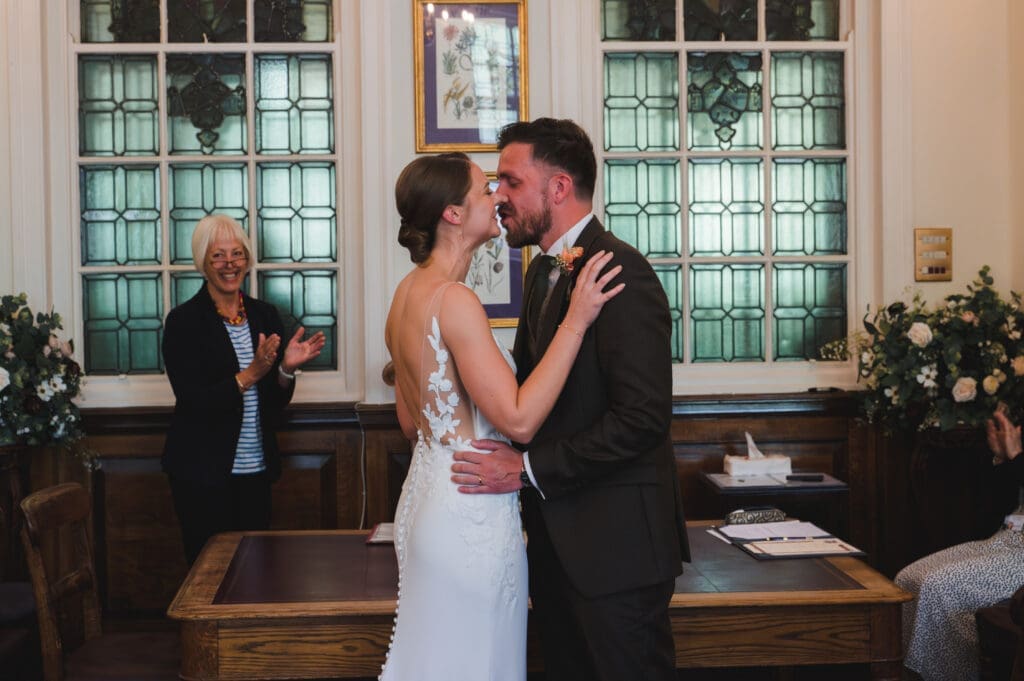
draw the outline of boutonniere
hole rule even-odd
[[[574,271],[575,261],[583,255],[583,247],[576,246],[571,248],[565,247],[559,255],[555,256],[555,263],[562,274],[570,274]]]

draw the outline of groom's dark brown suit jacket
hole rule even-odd
[[[672,407],[671,322],[666,295],[650,263],[636,250],[607,231],[596,218],[587,225],[575,244],[584,250],[572,273],[559,276],[537,327],[536,358],[531,351],[526,320],[520,317],[514,350],[520,383],[527,377],[549,344],[567,310],[572,284],[586,260],[601,250],[615,253],[610,266],[620,265],[624,268],[614,282],[625,282],[625,290],[605,305],[595,323],[586,331],[578,357],[557,403],[532,442],[520,445],[529,451],[530,466],[545,499],[528,489],[522,493],[524,521],[528,533],[543,522],[566,574],[583,596],[593,597],[665,582],[682,572],[681,561],[690,557],[670,434]],[[528,309],[535,266],[527,274],[523,309]]]

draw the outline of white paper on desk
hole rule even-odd
[[[366,544],[376,544],[393,543],[395,538],[394,523],[386,522],[382,522],[374,526],[366,540]]]
[[[835,537],[826,537],[824,538],[778,541],[757,541],[745,544],[745,548],[757,553],[774,556],[825,555],[863,554],[858,549]]]
[[[795,520],[777,522],[725,525],[718,528],[720,532],[732,539],[751,540],[759,540],[791,538],[830,537],[829,533],[809,522]]]
[[[741,488],[748,487],[780,487],[785,485],[785,482],[781,482],[769,475],[740,475],[736,476],[725,473],[711,473],[707,475],[717,486],[723,489]]]

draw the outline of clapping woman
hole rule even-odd
[[[1019,527],[1009,523],[989,538],[955,545],[924,557],[901,570],[894,580],[901,587],[915,594],[915,599],[905,604],[903,614],[905,665],[919,674],[925,681],[955,679],[967,681],[978,678],[978,636],[974,614],[976,610],[1008,597],[1024,583],[1024,538]],[[1021,427],[1009,421],[1005,408],[999,408],[987,423],[988,444],[993,453],[992,486],[1019,488],[1024,482],[1024,458],[1022,452]]]
[[[163,341],[164,362],[177,401],[161,461],[168,478],[189,564],[193,563],[206,541],[218,532],[268,529],[271,515],[271,484],[280,476],[280,461],[274,428],[294,392],[296,369],[318,356],[326,341],[319,332],[304,340],[302,327],[283,345],[284,328],[275,308],[244,293],[242,285],[253,259],[249,242],[239,223],[226,215],[211,215],[200,220],[193,233],[192,249],[195,266],[205,279],[197,294],[171,311],[166,320]]]

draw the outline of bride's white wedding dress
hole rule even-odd
[[[466,394],[440,332],[437,313],[443,286],[427,314],[429,322],[419,380],[418,438],[396,512],[395,541],[399,570],[399,600],[394,635],[381,677],[382,681],[523,681],[526,676],[527,565],[517,494],[462,495],[450,479],[454,451],[471,450],[470,439],[487,438],[505,440],[487,421]],[[513,366],[512,357],[503,349],[506,360]]]

